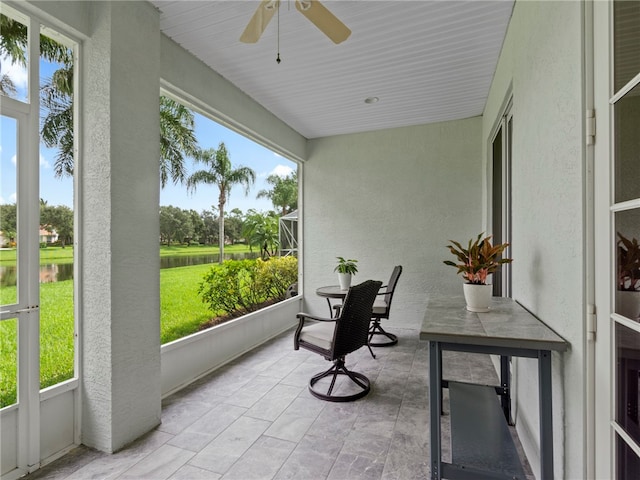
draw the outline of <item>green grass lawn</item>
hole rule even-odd
[[[49,386],[72,377],[73,371],[73,280],[61,282],[42,284],[41,289],[40,318],[40,366],[41,388]],[[0,322],[0,407],[14,403],[16,398],[17,332],[17,321],[13,319]],[[0,301],[5,304],[5,298],[15,299],[15,287],[3,287],[0,291]]]
[[[73,376],[73,344],[74,332],[73,309],[73,280],[41,284],[40,332],[41,350],[41,388],[56,384]],[[161,324],[161,343],[166,343],[198,331],[200,325],[210,319],[212,315],[197,293],[199,284],[211,265],[199,265],[160,270]],[[0,408],[15,403],[16,395],[17,320],[0,321]],[[0,291],[0,304],[10,303],[4,299],[15,299],[15,287],[3,287]]]
[[[201,298],[197,293],[198,287],[204,275],[212,266],[207,264],[187,267],[180,267],[160,270],[160,289],[161,305],[160,309],[161,337],[162,344],[172,341],[198,331],[199,326],[207,321],[213,316],[206,303],[201,302]]]

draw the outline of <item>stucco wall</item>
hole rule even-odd
[[[487,140],[510,87],[513,93],[513,162],[512,166],[513,296],[571,344],[568,354],[553,356],[555,470],[557,478],[584,478],[583,465],[584,431],[584,350],[583,346],[584,276],[583,258],[584,254],[583,159],[581,43],[581,2],[516,2],[513,15],[483,117],[483,151],[488,152]],[[518,429],[533,467],[537,471],[538,420],[537,395],[537,371],[535,362],[519,360],[515,367],[516,376]]]
[[[158,101],[160,64],[159,17],[155,9],[143,2],[96,2],[91,9],[92,34],[82,50],[81,69],[83,90],[81,139],[83,147],[76,171],[81,176],[80,200],[81,264],[82,298],[81,302],[82,414],[82,443],[109,452],[120,448],[160,423],[160,374],[158,205],[159,201],[159,112]]]
[[[387,282],[394,265],[402,265],[404,270],[398,285],[389,325],[419,327],[422,321],[428,294],[454,291],[461,293],[461,280],[452,269],[441,262],[450,255],[445,247],[449,239],[468,239],[482,231],[482,186],[481,121],[479,117],[465,120],[316,139],[309,142],[308,159],[304,167],[304,287],[306,308],[317,314],[328,314],[326,302],[314,295],[314,290],[319,286],[339,283],[334,270],[336,256],[358,259],[359,272],[353,281],[357,283],[372,277]]]

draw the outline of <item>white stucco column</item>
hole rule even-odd
[[[80,73],[81,142],[76,174],[80,176],[80,247],[81,263],[80,294],[82,409],[82,443],[107,452],[115,451],[154,427],[160,422],[161,400],[159,313],[159,102],[160,36],[158,12],[147,2],[91,2],[89,9],[91,33],[81,50]]]

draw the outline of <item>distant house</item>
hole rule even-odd
[[[50,229],[52,230],[47,229],[47,226],[40,226],[39,232],[40,244],[44,243],[49,244],[57,242],[59,237],[55,229]]]
[[[7,235],[4,231],[0,231],[0,248],[9,248],[13,246],[15,246],[14,239],[10,231]]]

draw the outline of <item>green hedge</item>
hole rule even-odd
[[[286,257],[276,257],[266,260],[228,260],[221,265],[210,269],[200,285],[198,292],[214,314],[219,315],[221,311],[226,314],[247,313],[258,310],[267,302],[273,303],[284,300],[289,285],[297,282],[297,258],[290,256]]]

